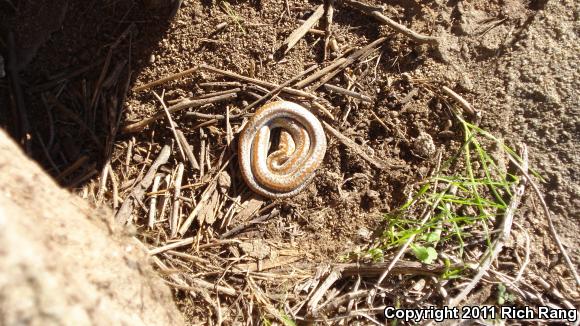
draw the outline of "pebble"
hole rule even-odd
[[[358,236],[365,240],[370,238],[372,234],[372,232],[368,229],[365,227],[360,227],[357,232]]]
[[[414,140],[413,146],[416,153],[418,155],[425,158],[431,158],[436,152],[436,147],[431,136],[425,132],[421,132],[419,136]]]

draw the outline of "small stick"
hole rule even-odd
[[[167,76],[157,80],[135,88],[134,87],[133,91],[138,92],[166,82],[174,80],[193,73],[194,72],[198,69],[198,67],[194,67],[178,73]]]
[[[189,291],[189,293],[193,298],[197,298],[196,290],[188,286],[187,282],[184,281],[180,276],[175,274],[176,273],[171,273],[171,270],[157,257],[153,257],[152,260],[157,266],[161,271],[167,273],[169,278],[171,278],[176,284],[172,284],[173,286],[178,285],[175,287],[180,287],[185,290]],[[188,288],[189,289],[184,289],[184,288]]]
[[[182,161],[185,161],[186,159],[182,145],[177,134],[176,127],[176,125],[171,117],[171,116],[167,107],[162,97],[160,97],[154,90],[153,92],[154,96],[159,100],[162,105],[164,111],[168,120],[171,129],[178,146]]]
[[[439,39],[435,37],[420,34],[410,29],[403,25],[398,23],[391,19],[387,17],[382,13],[382,9],[378,7],[374,7],[355,0],[343,0],[343,4],[344,3],[373,17],[380,22],[390,27],[396,31],[403,34],[408,37],[419,43],[427,43],[435,45],[439,45]]]
[[[206,138],[205,133],[202,128],[201,130],[200,128],[200,158],[199,162],[200,170],[200,179],[202,179],[205,173],[205,160],[206,154],[205,156],[206,144]]]
[[[384,42],[386,41],[387,37],[381,37],[360,49],[349,55],[343,63],[338,66],[335,70],[323,77],[321,79],[318,83],[312,86],[312,90],[316,90],[321,86],[326,83],[339,73],[359,59],[363,59],[367,56]]]
[[[161,179],[161,175],[158,173],[155,177],[152,188],[152,192],[154,193],[151,197],[149,215],[148,226],[151,230],[154,227],[156,214],[157,200],[157,195],[156,193],[158,190]]]
[[[266,221],[271,218],[278,216],[280,214],[279,210],[273,210],[271,213],[260,216],[250,221],[237,226],[230,230],[224,233],[220,236],[220,239],[224,239],[240,233],[249,227]]]
[[[286,81],[277,87],[273,89],[260,98],[256,100],[244,108],[243,112],[244,111],[246,112],[260,103],[264,101],[269,99],[272,96],[278,93],[284,88],[287,86],[289,86],[293,83],[300,78],[316,69],[319,66],[315,64],[311,67],[305,70],[299,74]]]
[[[227,147],[230,147],[231,143],[233,140],[233,132],[230,121],[230,109],[229,107],[230,106],[226,107],[226,141]]]
[[[169,159],[171,152],[169,145],[165,145],[162,149],[159,155],[152,164],[145,176],[133,189],[129,195],[124,201],[117,213],[115,218],[118,223],[128,223],[134,207],[134,200],[142,200],[145,194],[146,189],[148,189],[152,182],[156,173],[160,166],[166,163]]]
[[[381,118],[377,116],[375,112],[372,110],[370,111],[373,116],[379,123],[380,124],[387,130],[390,130],[388,126],[386,124]]]
[[[268,82],[245,76],[241,75],[231,72],[223,70],[204,64],[200,66],[200,69],[208,70],[208,71],[226,76],[231,78],[240,80],[258,85],[269,89],[273,89],[279,86],[273,83]],[[314,99],[318,98],[314,95],[300,90],[287,87],[284,87],[281,91],[288,94],[296,96],[303,97],[310,99]]]
[[[289,52],[304,35],[320,20],[324,13],[324,6],[320,5],[308,19],[298,28],[293,31],[282,44],[276,52],[284,55]]]
[[[343,57],[337,59],[332,63],[324,68],[308,77],[301,81],[295,84],[294,87],[298,89],[302,89],[323,76],[331,72],[343,64],[347,59]]]
[[[153,256],[166,251],[193,244],[194,240],[195,240],[194,237],[189,237],[166,245],[149,250],[148,253],[151,256]]]
[[[209,98],[189,100],[185,100],[179,103],[168,108],[168,113],[174,113],[187,108],[197,107],[216,102],[229,100],[237,97],[237,94],[227,94]],[[123,133],[134,133],[139,132],[146,128],[150,124],[156,121],[164,116],[165,112],[160,112],[151,117],[142,119],[143,120],[124,126],[122,130]]]
[[[331,92],[333,92],[352,97],[360,100],[364,102],[372,103],[372,99],[369,97],[353,91],[329,84],[324,84],[324,87]]]
[[[97,166],[94,163],[88,167],[88,172],[83,175],[80,176],[70,182],[67,186],[69,188],[75,188],[83,182],[89,179],[95,175],[99,173],[98,172],[95,167]]]
[[[129,139],[127,146],[127,152],[125,160],[125,175],[127,175],[129,170],[129,167],[131,162],[133,147],[133,145],[136,141],[134,137],[131,137],[131,139]]]
[[[99,189],[97,193],[97,206],[98,204],[99,206],[103,199],[106,189],[106,185],[109,174],[110,168],[110,161],[107,161],[105,165],[102,170],[100,178],[99,187]]]
[[[179,230],[179,233],[183,236],[187,232],[193,221],[200,211],[205,205],[216,188],[217,181],[213,180],[207,187],[202,194],[200,199],[198,203],[188,217]]]
[[[369,156],[361,147],[352,140],[344,135],[324,121],[322,121],[323,125],[327,131],[339,140],[343,144],[351,149],[357,154],[377,168],[383,170],[390,166],[390,165],[380,159]]]
[[[193,129],[198,129],[207,126],[212,125],[218,122],[218,120],[216,119],[211,119],[198,124],[193,127]]]
[[[180,211],[180,198],[179,200],[181,189],[181,185],[184,171],[184,167],[183,163],[179,163],[177,169],[174,188],[175,188],[174,195],[174,201],[172,209],[172,216],[170,226],[171,224],[171,236],[172,238],[177,235],[179,219]]]
[[[215,88],[228,87],[226,88],[235,87],[240,87],[241,85],[241,83],[237,82],[208,82],[204,83],[199,83],[198,86],[202,88]]]
[[[30,134],[30,123],[24,97],[24,93],[22,89],[22,85],[20,79],[20,69],[18,66],[18,61],[17,50],[13,31],[9,32],[7,41],[9,49],[7,71],[9,75],[12,91],[14,95],[15,106],[17,111],[19,126],[15,130],[19,138],[20,145],[24,146],[24,148],[27,154],[31,154],[31,142],[29,138]]]
[[[198,119],[204,119],[211,120],[209,119],[221,120],[225,119],[225,116],[224,115],[216,114],[208,114],[196,112],[186,112],[184,116],[191,117]]]
[[[108,51],[107,56],[99,77],[96,84],[95,83],[95,88],[93,92],[93,96],[90,103],[90,109],[94,110],[97,101],[101,91],[102,87],[104,81],[109,68],[112,57],[113,51],[127,35],[129,35],[135,26],[132,22],[119,36],[115,41],[110,47]]]
[[[161,211],[159,215],[160,219],[163,219],[169,203],[169,196],[167,192],[162,193],[163,199],[161,206]],[[172,176],[168,174],[165,176],[164,183],[168,189],[169,188],[171,183],[172,177]]]
[[[326,35],[325,31],[318,29],[312,28],[307,31],[307,32],[311,34],[322,36],[325,36]]]
[[[61,172],[51,156],[48,150],[47,145],[45,145],[43,140],[39,133],[36,130],[35,135],[37,140],[38,140],[44,155],[48,161],[54,171],[54,174],[60,174]]]
[[[199,287],[207,290],[210,290],[233,297],[239,296],[239,293],[235,289],[222,286],[211,283],[198,278],[188,277],[189,280],[193,283],[194,287],[185,287],[186,290],[190,289],[195,291],[199,291]]]
[[[472,107],[469,102],[465,100],[465,99],[455,92],[449,88],[443,85],[442,89],[445,94],[449,96],[460,104],[460,105],[465,111],[465,112],[474,117],[478,115],[474,109]]]
[[[112,191],[113,195],[112,194],[113,202],[113,209],[116,210],[119,205],[119,201],[118,185],[118,181],[116,176],[110,164],[109,164],[108,168],[109,170],[109,174],[111,178],[112,187]]]
[[[199,170],[199,166],[197,161],[189,144],[185,136],[181,130],[177,130],[176,132],[178,140],[179,140],[191,165],[194,170]]]
[[[335,118],[329,110],[323,105],[315,101],[311,102],[313,108],[318,111],[318,113],[327,117],[332,120],[335,120]]]
[[[334,0],[326,0],[325,2],[326,10],[325,17],[326,23],[325,30],[324,53],[324,57],[325,61],[328,55],[328,50],[330,42],[330,39],[332,35],[332,28],[334,9]]]
[[[183,98],[172,100],[167,101],[168,104],[173,105],[180,103],[187,100],[198,100],[206,98],[214,97],[216,96],[240,92],[243,89],[239,88],[232,88],[234,89],[230,89],[222,91],[203,94],[198,95],[197,97]]]

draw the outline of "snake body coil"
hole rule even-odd
[[[310,112],[298,104],[286,101],[280,101],[267,104],[259,108],[240,134],[238,152],[241,172],[245,181],[250,188],[257,193],[270,198],[285,198],[293,196],[299,192],[311,181],[323,159],[326,151],[326,138],[320,121]],[[272,129],[281,128],[278,149],[270,150],[270,136]]]

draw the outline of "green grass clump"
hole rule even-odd
[[[458,117],[464,136],[464,143],[455,155],[443,163],[433,176],[426,180],[413,196],[403,205],[385,217],[386,224],[377,242],[359,257],[381,262],[389,253],[393,254],[413,236],[410,247],[417,260],[427,264],[434,262],[443,253],[451,255],[460,260],[465,260],[465,244],[483,244],[489,248],[491,244],[491,233],[497,220],[505,211],[512,195],[512,187],[518,182],[517,177],[507,172],[508,156],[520,163],[521,158],[500,140],[481,128]],[[447,270],[445,277],[450,278],[457,277],[459,270]],[[444,263],[449,264],[448,260],[443,259]]]

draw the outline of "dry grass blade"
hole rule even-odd
[[[458,268],[463,266],[462,264],[458,264],[451,266],[447,266],[436,264],[432,264],[426,265],[419,262],[397,260],[390,271],[394,274],[407,274],[418,275],[435,276],[439,275],[448,268]],[[380,262],[382,263],[362,264],[357,264],[353,263],[347,264],[337,264],[333,266],[333,268],[341,271],[342,276],[346,277],[348,276],[359,275],[367,277],[380,276],[391,263],[392,262]]]
[[[318,304],[328,290],[336,281],[340,279],[341,275],[340,271],[336,270],[332,270],[319,287],[314,293],[311,297],[307,305],[307,311],[309,315],[315,315],[315,313],[318,308]]]
[[[296,88],[301,89],[309,85],[320,78],[328,74],[336,69],[346,62],[348,60],[345,58],[338,58],[332,63],[318,71],[310,76],[299,82],[295,85]]]

